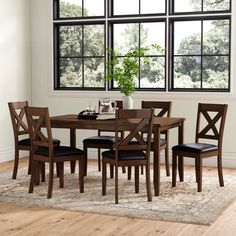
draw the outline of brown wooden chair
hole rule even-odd
[[[30,150],[31,152],[31,146],[29,137],[29,133],[25,112],[25,107],[29,105],[27,101],[20,101],[18,102],[9,102],[8,104],[12,123],[14,136],[15,150],[15,155],[13,172],[12,179],[16,179],[17,175],[18,166],[19,160],[19,152],[20,150],[24,150],[29,151],[29,157],[28,174],[31,174],[31,155]],[[58,145],[60,145],[60,140],[56,139],[53,139],[53,144],[57,146]]]
[[[83,148],[85,155],[85,176],[87,173],[87,158],[88,148],[94,148],[98,149],[98,171],[101,171],[101,149],[113,149],[113,145],[115,141],[115,135],[105,135],[102,133],[106,132],[107,134],[107,132],[111,133],[111,131],[102,130],[98,130],[98,135],[87,138],[83,140]],[[120,109],[123,109],[123,101],[116,101],[116,107]],[[111,177],[113,177],[113,169],[111,165]],[[122,135],[122,133],[119,134]]]
[[[197,121],[196,128],[195,143],[190,143],[177,145],[172,148],[173,161],[172,168],[172,187],[176,187],[177,158],[178,160],[178,166],[180,181],[183,181],[184,179],[183,157],[195,158],[195,166],[197,187],[197,191],[200,192],[202,191],[202,159],[210,157],[215,156],[217,157],[217,161],[219,180],[220,186],[224,186],[223,174],[222,167],[222,150],[223,134],[224,128],[227,109],[228,105],[224,104],[209,104],[199,103],[198,106]],[[205,141],[200,143],[200,140],[213,140],[209,144]],[[214,141],[217,143],[213,144]]]
[[[106,195],[107,166],[107,163],[115,167],[115,203],[118,204],[118,167],[135,166],[135,192],[138,193],[139,191],[139,166],[146,166],[146,181],[147,195],[148,201],[152,200],[150,181],[150,147],[152,130],[153,120],[153,109],[130,109],[126,110],[120,109],[116,111],[115,134],[115,140],[114,149],[112,150],[102,152],[102,195]],[[144,138],[141,133],[145,127],[147,134],[147,138]],[[122,138],[119,137],[118,132],[121,130],[125,131]],[[136,139],[138,143],[131,142],[129,141]]]
[[[154,116],[161,117],[170,117],[171,113],[172,103],[171,101],[142,101],[141,106],[143,108],[154,108],[155,112]],[[160,146],[161,150],[165,150],[165,156],[166,174],[168,176],[170,176],[169,159],[169,130],[161,132],[161,135],[163,135],[163,138],[160,139]],[[154,143],[152,139],[151,146],[151,151],[154,151]]]
[[[84,152],[81,150],[73,147],[61,146],[53,146],[52,134],[50,121],[49,116],[48,108],[25,107],[26,113],[29,129],[30,138],[32,149],[32,171],[29,190],[29,194],[33,192],[34,186],[38,181],[38,172],[40,163],[49,163],[49,173],[48,188],[47,199],[52,197],[53,182],[54,168],[54,162],[58,165],[59,170],[59,174],[60,188],[64,188],[64,161],[79,161],[79,180],[80,192],[83,193],[84,191]]]

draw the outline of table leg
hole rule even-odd
[[[70,132],[70,146],[72,147],[76,147],[76,129],[72,129],[71,127]],[[71,164],[71,173],[75,173],[75,171],[76,161],[71,161],[70,166]]]
[[[153,178],[154,186],[155,196],[159,196],[160,192],[160,132],[159,128],[156,128],[154,131],[154,157],[153,162],[154,160],[153,167]]]
[[[178,169],[180,182],[183,182],[184,180],[184,161],[182,156],[179,156],[178,159]],[[182,121],[179,127],[178,125],[178,144],[183,144],[184,134],[184,124]]]

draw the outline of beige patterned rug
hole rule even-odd
[[[133,180],[127,181],[127,175],[120,173],[119,188],[119,205],[114,204],[114,180],[108,178],[107,187],[107,196],[101,196],[101,172],[96,171],[96,166],[89,166],[88,176],[85,179],[85,191],[82,195],[78,190],[78,175],[69,173],[68,166],[65,170],[65,185],[64,189],[59,189],[58,184],[58,179],[55,179],[52,199],[46,199],[47,185],[43,183],[35,187],[34,194],[28,194],[29,179],[26,168],[20,168],[18,175],[17,180],[11,180],[11,172],[0,174],[0,201],[26,206],[35,207],[42,207],[84,212],[121,216],[172,221],[176,222],[209,225],[214,222],[221,213],[232,203],[236,196],[236,176],[224,174],[225,184],[224,188],[219,187],[217,175],[203,174],[203,193],[197,193],[194,172],[185,172],[185,182],[181,183],[177,182],[177,187],[172,189],[171,186],[171,177],[165,177],[165,173],[162,171],[161,182],[161,195],[158,197],[153,197],[153,202],[147,202],[144,179],[143,175],[140,180],[140,194],[134,194],[134,185]]]

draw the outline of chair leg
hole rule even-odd
[[[53,182],[54,163],[52,162],[50,162],[49,165],[49,174],[48,189],[47,198],[51,198],[52,196]]]
[[[56,165],[56,176],[59,177],[60,177],[60,172],[59,174],[60,170],[60,165],[59,167],[60,163],[57,162]]]
[[[202,157],[198,158],[197,164],[199,165],[197,165],[198,171],[198,179],[197,177],[198,181],[197,186],[197,190],[198,192],[202,192],[202,158],[200,158]]]
[[[144,171],[143,165],[141,165],[141,175],[143,175]]]
[[[99,147],[98,149],[98,170],[100,173],[101,169],[101,153],[100,155],[101,151]]]
[[[115,204],[118,204],[118,166],[115,166]]]
[[[126,173],[126,169],[125,166],[122,166],[122,173]]]
[[[177,157],[176,153],[172,152],[172,187],[176,187],[176,178],[177,172],[176,174],[177,170]]]
[[[41,162],[40,166],[41,165],[40,169],[41,177],[41,181],[44,182],[45,182],[45,163],[44,162]]]
[[[110,164],[110,178],[113,179],[114,177],[114,166]]]
[[[16,179],[18,167],[19,159],[19,149],[17,148],[15,148],[15,156],[14,165],[12,179]]]
[[[127,175],[129,181],[130,180],[131,180],[132,171],[132,167],[130,166],[128,166],[128,177]]]
[[[179,156],[178,159],[178,169],[180,182],[183,182],[184,180],[184,163],[183,156]]]
[[[80,190],[80,193],[84,193],[84,175],[85,177],[84,172],[84,168],[85,170],[84,165],[85,165],[84,163],[84,159],[83,157],[79,159],[79,182],[80,188],[79,186]]]
[[[87,176],[87,154],[88,150],[86,145],[83,146],[84,154],[84,176]]]
[[[139,166],[135,166],[135,193],[139,193]]]
[[[28,170],[28,174],[29,176],[32,172],[32,160],[31,149],[29,152],[29,159]]]
[[[40,169],[41,171],[40,165],[41,165],[40,161],[36,161],[35,164],[35,185],[39,185],[40,181]]]
[[[36,167],[36,161],[32,160],[32,165],[31,170],[32,172],[31,173],[30,184],[28,193],[33,193],[35,182]]]
[[[107,166],[106,162],[102,159],[102,195],[106,195],[106,188],[107,174]]]
[[[217,162],[218,170],[219,182],[221,187],[225,186],[224,185],[223,173],[222,166],[222,157],[220,153],[217,157]]]
[[[58,170],[59,178],[59,186],[60,188],[64,188],[64,162],[59,162],[61,163],[56,163],[56,166]]]
[[[168,153],[169,148],[167,146],[165,149],[165,158],[166,172],[166,176],[170,176],[170,172],[169,161],[169,151]]]
[[[199,180],[198,179],[199,175],[198,170],[199,172],[198,165],[198,158],[196,158],[195,161],[195,172],[196,178],[196,182],[197,184]]]
[[[147,196],[149,202],[152,201],[152,194],[151,190],[150,175],[150,164],[147,164],[146,167],[146,182]]]

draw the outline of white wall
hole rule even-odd
[[[0,78],[0,108],[1,112],[0,121],[0,162],[13,159],[14,155],[13,149],[14,145],[13,133],[10,118],[8,107],[7,103],[10,101],[31,100],[31,74],[30,51],[30,0],[0,0],[0,69],[1,73]]]

